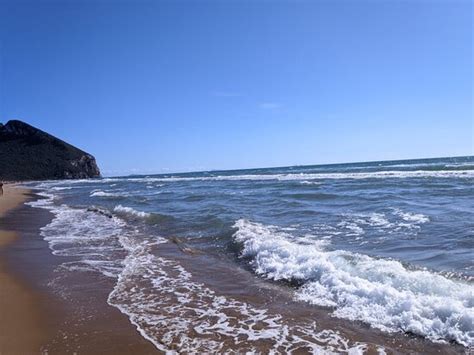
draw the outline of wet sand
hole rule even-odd
[[[32,208],[22,204],[25,200],[35,197],[27,190],[4,185],[4,194],[0,199],[0,312],[1,316],[0,329],[0,354],[37,354],[41,353],[56,354],[154,354],[159,353],[153,345],[142,337],[128,319],[115,308],[107,304],[107,297],[113,286],[113,281],[100,276],[78,273],[71,279],[62,275],[59,265],[64,260],[60,257],[52,255],[47,244],[39,235],[39,229],[51,220],[50,212]]]
[[[280,314],[290,327],[294,327],[300,324],[309,324],[313,321],[316,321],[318,329],[331,329],[353,343],[366,343],[366,354],[378,354],[377,348],[382,347],[387,354],[470,354],[469,350],[457,344],[436,343],[415,335],[399,333],[388,333],[380,331],[360,322],[355,322],[333,317],[329,313],[327,308],[314,306],[307,303],[294,300],[292,288],[284,284],[266,281],[254,276],[252,272],[243,267],[235,268],[235,264],[224,258],[215,257],[211,258],[207,254],[182,252],[184,250],[191,250],[184,244],[160,244],[160,255],[169,259],[176,260],[199,281],[215,290],[217,294],[239,300],[267,310],[274,314]],[[264,353],[268,353],[269,349],[262,346],[260,350]]]
[[[42,315],[38,305],[38,298],[36,293],[23,282],[16,278],[12,277],[5,262],[4,258],[0,258],[0,311],[2,320],[0,323],[0,354],[34,353],[39,351],[42,343],[46,338],[46,333],[41,325]],[[22,204],[27,198],[28,191],[15,188],[11,185],[6,184],[3,188],[3,196],[0,197],[0,219],[4,219],[7,214]],[[18,236],[15,230],[10,230],[6,229],[0,223],[0,251],[3,251],[16,240]]]

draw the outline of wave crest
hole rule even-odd
[[[151,213],[140,211],[133,209],[133,208],[120,205],[116,205],[114,209],[114,212],[125,215],[134,217],[143,218],[149,218],[151,215]]]
[[[309,244],[299,244],[292,236],[273,227],[240,219],[234,225],[237,230],[234,235],[234,240],[242,244],[241,257],[250,258],[250,263],[256,273],[272,280],[285,280],[301,285],[296,292],[296,298],[319,306],[334,307],[333,316],[365,322],[376,328],[389,332],[402,331],[424,336],[433,341],[446,341],[453,340],[465,346],[474,345],[474,317],[474,286],[424,270],[408,270],[399,261],[374,258],[341,250],[327,251],[321,243]]]

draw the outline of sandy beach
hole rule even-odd
[[[46,338],[46,334],[41,321],[42,316],[38,306],[38,299],[33,290],[19,280],[10,275],[3,259],[0,259],[0,283],[1,287],[0,308],[0,312],[2,315],[2,322],[0,322],[0,354],[29,353],[39,352],[42,343]],[[19,206],[27,199],[28,190],[20,189],[8,184],[4,186],[4,192],[0,199],[0,218],[3,219],[6,214]],[[0,229],[0,248],[4,249],[17,238],[17,234],[13,231]]]
[[[139,335],[135,328],[124,315],[106,303],[107,295],[111,286],[105,278],[77,278],[73,280],[61,279],[61,273],[57,272],[58,258],[52,255],[45,241],[39,236],[38,229],[50,220],[49,213],[22,204],[33,197],[29,190],[10,185],[4,185],[4,195],[0,199],[0,312],[2,320],[0,324],[0,354],[37,354],[42,353],[55,354],[76,353],[99,354],[117,354],[136,353],[145,354],[158,353],[153,345]],[[56,293],[51,291],[51,284],[61,282],[61,292]]]

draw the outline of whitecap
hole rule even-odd
[[[364,213],[342,214],[342,220],[336,225],[343,230],[346,230],[345,235],[350,236],[359,236],[366,233],[366,231],[370,229],[375,230],[381,233],[392,233],[401,231],[411,233],[416,233],[421,227],[421,225],[430,221],[429,217],[422,214],[404,211],[395,207],[389,213],[378,212]]]
[[[300,182],[301,184],[306,185],[319,185],[322,183],[314,181],[312,181],[304,180]]]
[[[122,197],[127,195],[119,192],[114,192],[98,190],[93,190],[90,195],[90,197]]]
[[[404,221],[413,223],[409,225],[416,225],[426,223],[430,221],[429,217],[425,215],[418,213],[409,212],[405,212],[399,209],[394,209],[394,213],[398,216],[402,218]]]
[[[114,207],[114,212],[116,212],[120,214],[128,215],[134,217],[143,218],[147,218],[151,216],[151,213],[149,213],[141,211],[136,210],[130,207],[122,206],[123,205],[118,205]]]
[[[236,231],[233,238],[242,245],[241,257],[249,258],[251,265],[257,274],[273,280],[296,281],[303,284],[296,292],[296,298],[313,304],[334,308],[333,315],[338,317],[365,322],[376,328],[389,332],[401,331],[414,333],[435,341],[455,341],[465,346],[474,345],[474,321],[474,289],[472,285],[459,280],[449,279],[441,275],[425,270],[409,270],[396,260],[377,259],[367,256],[340,250],[328,251],[318,244],[312,245],[300,244],[285,232],[276,232],[274,226],[268,227],[262,224],[240,219],[235,224]]]

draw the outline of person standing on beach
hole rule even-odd
[[[0,196],[4,195],[3,194],[3,183],[0,182]]]

